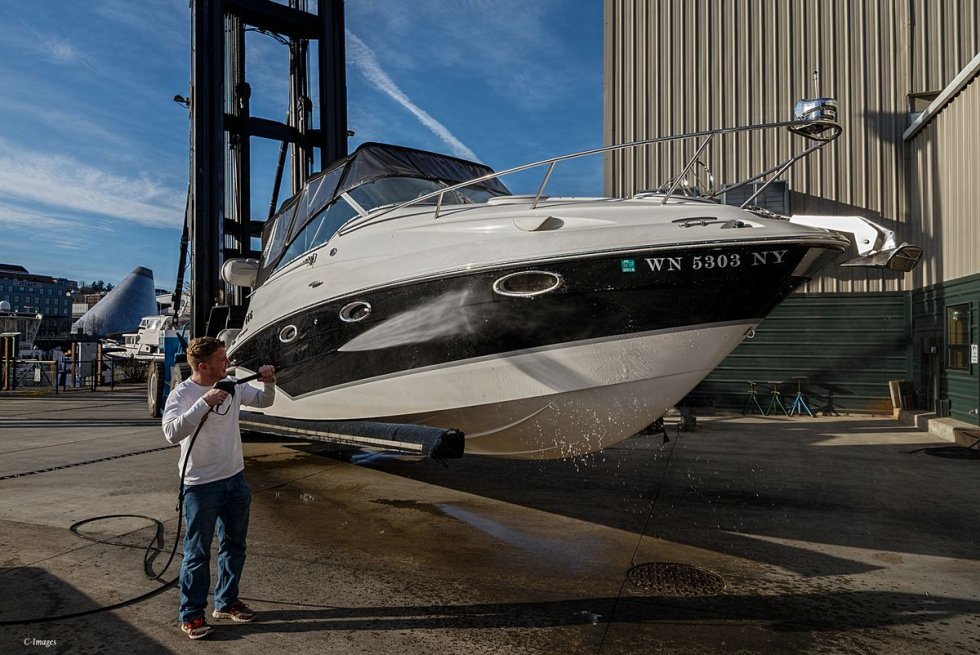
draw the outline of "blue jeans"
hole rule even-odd
[[[216,525],[218,534],[219,546],[217,565],[217,580],[214,593],[214,608],[224,609],[238,601],[239,584],[246,556],[246,537],[248,528],[251,491],[242,471],[228,479],[186,487],[183,505],[185,524],[184,550],[180,576],[180,596],[179,621],[185,622],[204,616],[210,584],[210,552]]]

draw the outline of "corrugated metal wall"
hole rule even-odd
[[[925,247],[926,257],[912,275],[915,288],[980,273],[980,155],[980,78],[975,78],[959,94],[910,139],[910,179],[907,185],[912,231],[909,239]]]
[[[909,155],[907,198],[913,240],[923,245],[926,255],[922,263],[910,276],[916,290],[912,293],[913,349],[913,379],[924,397],[941,399],[954,419],[976,424],[977,418],[969,413],[980,406],[980,366],[972,364],[965,370],[948,367],[946,312],[951,305],[968,306],[970,344],[980,344],[980,186],[978,179],[980,165],[980,79],[964,77],[965,86],[946,100],[906,142]],[[970,39],[951,32],[949,42],[936,53],[936,67],[946,66],[944,73],[965,50],[971,49]],[[941,25],[948,20],[945,3],[937,3],[919,20]],[[976,2],[956,3],[961,12],[971,11],[974,27],[977,19]],[[916,67],[913,76],[927,78],[933,72]],[[965,75],[976,74],[975,60]],[[954,70],[950,79],[961,71]]]
[[[910,93],[934,92],[942,90],[978,52],[980,40],[980,7],[975,0],[911,0],[910,4],[912,12],[910,62]]]
[[[953,305],[968,304],[970,309],[970,339],[972,343],[980,343],[980,275],[974,275],[948,283],[917,290],[911,294],[911,303],[913,327],[913,381],[924,399],[941,398],[950,400],[950,417],[976,425],[978,419],[968,413],[980,405],[980,366],[974,364],[967,370],[951,370],[946,367],[946,330],[945,325],[946,307]],[[933,409],[929,403],[925,403],[926,409]]]
[[[910,373],[909,346],[911,339],[909,324],[909,295],[901,292],[862,295],[860,304],[848,294],[793,295],[779,306],[759,325],[754,338],[746,340],[688,396],[687,402],[711,399],[717,406],[727,409],[741,409],[745,406],[749,380],[758,383],[759,401],[765,409],[773,382],[778,382],[787,409],[795,394],[797,374],[807,376],[802,385],[814,411],[831,403],[839,413],[856,412],[892,413],[888,384],[889,380],[907,380]]]
[[[606,0],[605,141],[610,144],[693,130],[788,119],[795,99],[815,96],[811,75],[819,71],[819,94],[838,98],[845,132],[837,141],[788,172],[792,213],[861,214],[896,230],[900,238],[911,240],[905,190],[905,148],[902,135],[908,125],[909,93],[942,89],[979,49],[977,3],[948,0],[864,0],[860,2],[784,0]],[[606,193],[625,196],[663,183],[693,151],[667,147],[656,152],[613,154],[606,159]],[[786,155],[802,139],[787,133],[768,143],[757,137],[740,137],[715,148],[705,159],[717,177],[728,180],[761,170],[761,164]],[[893,273],[834,268],[830,274],[809,284],[804,292],[889,291],[904,289],[907,279]]]

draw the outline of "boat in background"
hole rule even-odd
[[[173,315],[154,315],[142,317],[136,333],[123,333],[121,342],[113,341],[108,348],[104,347],[103,352],[112,357],[119,359],[130,359],[160,361],[164,360],[163,340],[167,330],[173,329]]]
[[[38,351],[34,345],[43,317],[40,313],[28,312],[19,312],[13,311],[8,301],[2,300],[0,304],[0,337],[16,337],[18,345],[15,359],[37,359]]]
[[[337,421],[405,423],[462,430],[467,453],[520,458],[558,458],[593,452],[628,438],[655,421],[711,372],[778,303],[852,245],[843,234],[751,207],[751,201],[794,162],[824,146],[840,133],[833,99],[798,103],[794,120],[633,142],[558,157],[497,173],[480,164],[404,147],[367,143],[311,181],[265,225],[261,260],[229,260],[222,271],[226,282],[253,288],[243,328],[223,334],[238,368],[249,372],[270,361],[276,365],[278,391],[274,405],[251,418],[289,425],[298,437]],[[693,138],[695,155],[662,188],[630,198],[548,197],[544,192],[555,166],[566,159]],[[802,136],[806,147],[760,176],[695,193],[687,178],[713,140],[748,131],[784,128]],[[855,217],[845,231],[870,230],[871,240],[859,240],[856,264],[908,270],[922,252],[879,226]],[[535,195],[511,195],[499,177],[537,167],[546,169]],[[769,177],[741,208],[718,203],[721,193]]]

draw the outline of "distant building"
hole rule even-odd
[[[158,311],[152,271],[144,267],[137,267],[132,273],[91,307],[88,311],[71,325],[72,335],[81,334],[99,337],[118,337],[125,333],[137,331],[142,317],[156,315]]]
[[[171,311],[173,303],[173,292],[165,289],[156,288],[155,291],[157,305],[159,314],[165,314]]]
[[[76,293],[73,298],[71,316],[75,322],[91,309],[109,293],[104,291],[93,293]]]
[[[40,313],[43,317],[37,337],[37,341],[59,341],[68,337],[71,320],[71,309],[72,299],[77,289],[77,283],[68,279],[32,274],[24,266],[0,263],[0,301],[9,301],[12,311]]]

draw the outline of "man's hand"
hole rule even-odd
[[[272,383],[276,381],[275,373],[275,369],[273,365],[264,365],[259,368],[257,372],[259,375],[259,380],[265,383]]]
[[[227,392],[213,388],[204,394],[203,399],[209,406],[214,407],[222,404],[229,395]]]

